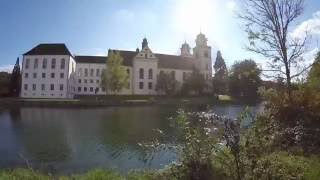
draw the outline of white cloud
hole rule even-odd
[[[11,73],[14,67],[14,65],[4,65],[0,66],[0,72],[4,72],[2,71],[7,72]]]
[[[320,36],[320,11],[316,11],[318,12],[314,13],[312,18],[307,20],[303,22],[294,29],[292,33],[292,36],[296,38],[302,37],[306,36],[305,35],[307,31],[310,35],[313,35]]]
[[[317,47],[313,49],[305,53],[304,53],[303,57],[306,61],[308,63],[313,63],[313,62],[315,59],[316,54],[319,52],[319,47],[318,49]]]
[[[232,0],[231,0],[226,3],[226,7],[229,11],[234,12],[236,10],[237,6],[236,2]]]

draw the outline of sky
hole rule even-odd
[[[248,52],[244,48],[247,42],[247,37],[236,15],[241,9],[241,0],[146,0],[142,1],[132,0],[9,0],[0,0],[0,71],[11,71],[16,59],[39,43],[65,43],[71,52],[76,55],[106,55],[108,49],[134,50],[141,47],[142,38],[147,37],[152,52],[179,55],[181,44],[186,41],[194,48],[196,35],[202,32],[207,36],[209,45],[213,48],[212,56],[214,62],[216,50],[220,50],[228,66],[231,66],[234,62],[247,58],[251,58],[264,65],[264,58]],[[306,0],[304,14],[297,20],[291,34],[299,36],[305,29],[309,29],[312,39],[305,56],[311,59],[318,48],[318,38],[320,41],[320,0]]]

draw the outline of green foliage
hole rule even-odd
[[[206,84],[205,82],[204,75],[199,72],[198,70],[194,69],[191,75],[188,77],[183,85],[183,89],[187,90],[189,94],[191,90],[193,92],[196,94],[202,94],[204,88],[206,88]]]
[[[106,170],[99,169],[91,171],[83,175],[78,175],[73,177],[74,179],[81,180],[114,180],[125,180],[125,177],[124,177],[120,175],[116,172],[111,170]]]
[[[275,144],[279,147],[286,150],[293,149],[302,149],[306,153],[320,153],[319,149],[320,147],[320,140],[316,137],[320,137],[320,92],[307,86],[291,91],[291,97],[289,96],[287,91],[276,91],[272,89],[263,92],[263,96],[264,96],[266,100],[265,111],[265,115],[267,116],[268,122],[267,126],[272,128],[274,134]]]
[[[9,95],[9,91],[10,85],[11,74],[10,74],[6,72],[0,72],[0,96],[5,95]]]
[[[19,59],[18,57],[15,65],[11,74],[10,85],[10,91],[11,95],[16,97],[19,96],[20,92],[21,77],[20,70]]]
[[[129,76],[126,70],[126,68],[122,65],[123,59],[121,56],[119,52],[113,53],[115,52],[111,52],[106,63],[106,69],[102,74],[102,84],[101,82],[102,87],[106,88],[107,91],[110,91],[115,94],[122,90],[124,88],[128,86],[129,80]]]
[[[319,51],[316,57],[313,65],[309,73],[308,80],[308,85],[312,88],[319,90],[320,90],[320,53]]]
[[[245,60],[240,62],[236,62],[232,67],[229,77],[229,90],[231,95],[237,97],[251,97],[256,98],[258,94],[257,93],[258,88],[261,84],[261,80],[260,76],[261,72],[258,68],[256,63],[252,60]]]
[[[159,75],[158,76],[157,81],[156,90],[164,93],[168,95],[174,95],[172,94],[176,93],[178,85],[178,81],[176,80],[175,79],[173,74],[172,73],[168,73],[161,71]]]

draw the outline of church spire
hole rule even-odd
[[[142,44],[142,49],[143,49],[148,46],[148,43],[146,38],[144,38]]]

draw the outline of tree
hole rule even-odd
[[[111,93],[116,94],[124,88],[128,86],[129,81],[129,76],[127,72],[125,67],[122,65],[123,59],[120,54],[119,52],[113,53],[115,52],[111,52],[106,62],[106,69],[102,74],[102,81],[101,85],[107,90],[111,91]]]
[[[309,86],[310,86],[316,89],[320,90],[320,51],[319,51],[316,57],[312,67],[309,73],[308,80],[308,82]]]
[[[246,48],[250,51],[257,53],[269,59],[268,65],[269,65],[272,71],[277,73],[276,77],[283,76],[285,77],[287,88],[289,95],[291,91],[291,80],[301,74],[308,69],[308,67],[304,68],[293,75],[292,72],[292,68],[296,68],[301,65],[302,58],[301,57],[305,50],[305,46],[307,38],[307,32],[304,37],[300,38],[289,35],[289,31],[293,23],[303,12],[304,0],[245,0],[245,8],[242,14],[240,14],[240,18],[245,21],[246,29],[250,45]]]
[[[206,86],[206,82],[204,78],[204,75],[200,73],[197,69],[194,69],[191,75],[189,76],[184,84],[184,87],[191,91],[195,92],[197,94],[202,94],[203,90]]]
[[[227,74],[228,74],[226,65],[224,59],[223,59],[220,51],[218,51],[217,54],[216,60],[214,65],[215,73],[212,84],[213,84],[213,92],[216,94],[222,94],[226,92],[227,90]]]
[[[156,89],[158,91],[163,92],[168,95],[170,95],[174,94],[177,88],[178,84],[178,83],[175,79],[173,73],[166,73],[162,71],[161,71],[159,75],[158,74]]]
[[[21,75],[20,72],[19,58],[17,58],[16,63],[13,69],[10,80],[10,91],[11,95],[15,97],[19,96],[20,92]]]
[[[229,89],[232,96],[239,97],[257,97],[257,91],[262,82],[260,76],[261,72],[258,68],[256,63],[252,60],[245,60],[240,62],[236,62],[232,67],[231,72],[229,76]]]

